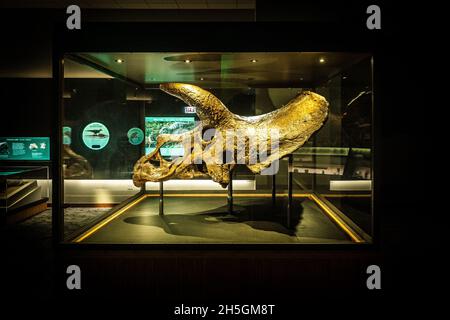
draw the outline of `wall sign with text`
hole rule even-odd
[[[107,127],[101,123],[97,122],[92,122],[85,127],[82,133],[82,139],[85,145],[90,149],[95,150],[99,150],[104,148],[108,143],[110,138],[109,131]]]
[[[142,143],[144,139],[144,133],[142,129],[136,127],[132,127],[134,128],[129,129],[127,133],[128,140],[130,144],[134,145],[138,145]]]
[[[0,137],[0,160],[41,160],[46,161],[50,160],[50,137]]]

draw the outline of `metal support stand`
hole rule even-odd
[[[230,175],[229,179],[228,190],[227,198],[228,210],[228,214],[233,214],[233,181],[232,170],[231,169],[229,175]]]
[[[276,174],[273,174],[272,177],[272,206],[275,207],[276,201]]]
[[[288,196],[287,215],[287,226],[289,229],[291,224],[292,204],[292,192],[293,172],[293,156],[291,153],[288,157]]]
[[[162,216],[164,215],[164,196],[163,183],[164,182],[160,181],[159,186],[159,215]]]

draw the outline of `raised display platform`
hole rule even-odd
[[[286,210],[287,197],[279,196],[275,205],[272,204],[271,194],[234,194],[233,214],[229,214],[225,194],[166,194],[164,202],[164,215],[159,215],[159,200],[156,194],[144,194],[117,210],[113,211],[88,229],[72,239],[72,242],[95,244],[188,244],[227,243],[231,244],[318,243],[347,243],[364,242],[356,233],[337,216],[332,216],[318,199],[306,194],[294,194],[292,215],[290,223],[291,227],[287,227]]]

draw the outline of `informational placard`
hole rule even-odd
[[[146,140],[145,151],[147,155],[155,149],[157,136],[161,134],[179,134],[191,130],[195,127],[195,117],[145,117],[145,142]],[[159,149],[162,156],[173,157],[184,156],[184,149],[181,143],[171,143],[169,142]]]
[[[0,160],[21,160],[42,161],[46,161],[50,160],[50,137],[0,137]]]
[[[103,124],[99,122],[92,122],[85,127],[82,133],[82,139],[85,145],[90,149],[95,150],[99,150],[104,148],[108,144],[110,137],[108,128]]]
[[[139,128],[135,127],[128,130],[127,135],[129,143],[133,145],[138,145],[142,143],[144,139],[144,132]]]

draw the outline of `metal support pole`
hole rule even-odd
[[[273,174],[272,177],[272,204],[275,208],[276,200],[276,174]]]
[[[233,214],[233,183],[232,172],[230,169],[230,175],[228,187],[227,201],[228,207],[228,214]]]
[[[293,171],[293,156],[294,155],[290,154],[288,160],[288,196],[287,215],[287,227],[290,228],[291,226],[292,206],[292,193]]]
[[[57,48],[53,50],[53,90],[54,98],[53,102],[52,119],[51,149],[52,155],[52,229],[53,244],[57,245],[64,240],[64,184],[62,148],[62,138],[63,108],[64,76],[64,57],[59,47],[57,39],[56,37],[53,42]]]
[[[163,185],[163,181],[160,181],[159,186],[159,215],[162,216],[164,215],[164,194]]]

